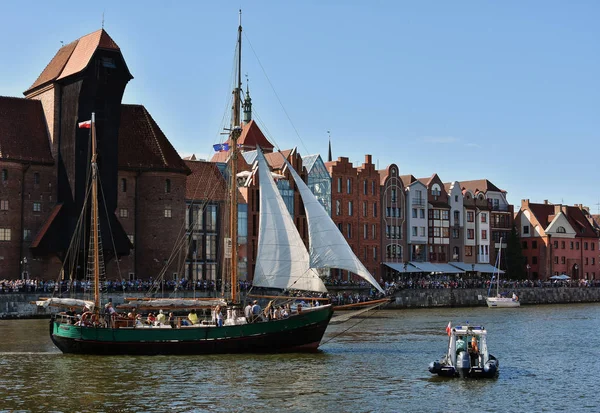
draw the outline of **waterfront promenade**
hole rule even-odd
[[[389,295],[395,298],[387,307],[393,309],[452,307],[469,307],[486,306],[485,300],[489,287],[489,280],[480,279],[450,280],[436,279],[431,276],[384,284]],[[509,293],[515,292],[523,305],[585,303],[600,302],[600,284],[576,281],[568,282],[508,281],[502,284],[501,291]],[[50,309],[41,309],[30,303],[43,296],[50,296],[54,289],[68,290],[59,285],[44,283],[36,283],[10,282],[6,280],[0,282],[2,289],[0,293],[0,318],[25,318],[46,317],[50,315]],[[328,284],[330,295],[334,304],[345,304],[351,302],[363,301],[369,298],[370,288],[361,283],[349,283],[337,282]],[[155,296],[208,297],[217,295],[215,286],[199,287],[198,285],[185,288],[167,282],[162,288],[155,289]],[[123,302],[124,297],[142,297],[146,295],[147,285],[135,285],[131,288],[117,283],[112,283],[106,290],[116,305]],[[75,296],[79,298],[88,297],[87,286],[76,288]],[[242,294],[249,288],[249,284],[245,283],[241,286]]]

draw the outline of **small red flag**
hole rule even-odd
[[[89,121],[80,122],[78,123],[78,127],[81,128],[90,129],[91,127],[91,120],[87,120]]]
[[[451,322],[449,322],[446,328],[446,331],[449,337],[451,334]]]

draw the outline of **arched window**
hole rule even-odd
[[[559,233],[566,233],[566,231],[564,227],[560,226],[558,227],[556,232]]]
[[[171,191],[171,183],[170,179],[166,179],[165,184],[165,193],[170,193]]]
[[[127,180],[124,178],[122,178],[121,181],[121,192],[127,192]]]

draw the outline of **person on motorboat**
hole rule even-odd
[[[479,365],[478,360],[479,362],[479,351],[476,336],[473,336],[471,342],[470,352],[471,362],[471,366],[477,366]]]
[[[463,336],[459,336],[457,340],[456,341],[456,351],[457,355],[460,351],[467,351],[467,345],[464,339],[463,340]]]

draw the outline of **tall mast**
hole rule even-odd
[[[237,244],[238,240],[237,231],[238,220],[237,191],[237,163],[238,151],[237,142],[242,130],[240,117],[242,81],[241,80],[241,44],[242,38],[241,9],[239,13],[238,39],[237,44],[238,53],[237,70],[237,84],[233,92],[234,98],[232,111],[231,144],[231,173],[230,198],[231,202],[230,211],[231,260],[231,299],[233,303],[237,303]]]
[[[91,117],[91,134],[92,156],[91,160],[92,176],[92,209],[91,213],[92,229],[92,235],[94,267],[94,300],[96,312],[98,310],[100,305],[99,270],[99,251],[98,246],[99,242],[98,223],[98,210],[97,167],[96,158],[97,158],[96,149],[95,113],[92,112]]]

